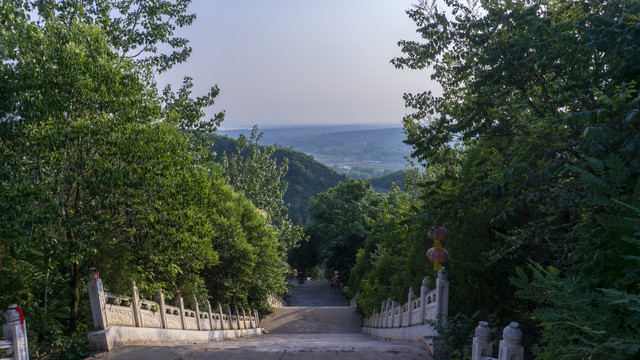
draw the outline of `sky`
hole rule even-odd
[[[405,12],[416,0],[193,0],[189,11],[197,14],[197,19],[191,26],[180,30],[176,35],[188,38],[193,51],[187,62],[176,66],[158,78],[158,84],[162,89],[168,82],[177,90],[185,74],[194,78],[194,95],[202,94],[217,83],[221,91],[214,107],[208,110],[209,116],[223,109],[226,113],[222,129],[245,128],[256,124],[260,127],[337,124],[386,124],[400,127],[403,115],[412,112],[404,107],[403,93],[408,92],[439,91],[438,86],[431,81],[427,71],[395,69],[389,60],[402,54],[396,43],[400,40],[419,40],[415,25]]]

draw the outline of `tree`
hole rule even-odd
[[[483,313],[496,312],[499,319],[518,318],[527,330],[537,328],[536,318],[525,314],[531,310],[515,302],[515,293],[523,287],[503,284],[492,286],[491,276],[496,273],[517,278],[515,267],[529,261],[558,269],[558,279],[571,279],[579,274],[585,276],[572,296],[582,295],[592,310],[599,305],[589,302],[587,294],[615,283],[617,291],[637,291],[638,278],[632,276],[626,284],[620,280],[629,269],[618,257],[622,249],[630,249],[620,239],[629,233],[607,230],[594,218],[617,212],[611,205],[593,204],[594,192],[584,181],[595,176],[605,188],[614,189],[608,196],[628,204],[633,202],[639,171],[637,160],[638,131],[636,84],[640,68],[637,58],[640,34],[638,23],[639,6],[638,2],[621,0],[609,2],[529,1],[468,3],[449,1],[446,11],[423,0],[409,12],[425,42],[400,41],[405,57],[392,60],[397,67],[434,68],[433,78],[443,87],[442,97],[429,93],[405,95],[406,104],[416,112],[403,120],[408,142],[414,149],[413,156],[435,175],[422,184],[423,214],[452,229],[449,267],[454,278],[462,279],[459,298],[453,297],[452,310],[470,315],[480,306]],[[575,344],[541,342],[536,354],[548,358],[573,351],[574,358],[608,358],[599,350],[608,337],[576,330],[572,333],[583,338]],[[545,325],[539,338],[534,334],[526,340],[534,342],[553,336],[552,328]],[[550,276],[544,286],[551,286],[555,278]],[[638,329],[630,328],[627,335],[633,336]],[[630,346],[624,351],[634,355],[634,347]],[[621,312],[630,315],[629,308]]]
[[[288,158],[283,158],[279,165],[273,157],[275,146],[262,147],[258,144],[263,134],[258,133],[258,128],[254,125],[249,139],[241,133],[236,143],[236,150],[233,154],[222,153],[222,165],[225,171],[225,177],[237,192],[244,194],[257,207],[265,211],[267,218],[277,231],[282,250],[294,246],[303,236],[303,231],[301,227],[293,225],[286,214],[288,205],[283,200],[288,185],[283,179],[288,170]]]
[[[311,200],[309,210],[312,214],[312,222],[304,228],[310,239],[311,244],[318,244],[319,260],[325,264],[325,277],[330,279],[334,271],[339,271],[341,279],[349,279],[349,273],[355,262],[357,250],[362,247],[371,229],[372,223],[376,218],[384,199],[384,195],[375,193],[368,182],[350,179],[346,182],[341,183],[336,187],[330,189]]]
[[[109,269],[107,260],[98,256],[105,253],[133,263],[144,258],[143,240],[157,236],[200,255],[179,261],[174,256],[172,265],[186,271],[201,268],[214,255],[201,239],[190,235],[187,226],[170,226],[179,232],[163,237],[159,231],[162,214],[180,215],[184,223],[195,221],[198,213],[187,206],[193,199],[196,179],[186,179],[194,161],[191,155],[192,147],[171,121],[158,122],[162,110],[151,89],[141,79],[136,66],[112,51],[100,28],[75,22],[64,25],[51,21],[41,29],[31,24],[19,24],[3,38],[3,48],[9,51],[7,58],[14,60],[3,64],[3,93],[8,94],[2,103],[0,136],[5,149],[2,160],[4,223],[12,225],[5,228],[3,239],[13,239],[14,246],[28,246],[50,259],[44,262],[62,267],[70,289],[70,330],[74,331],[78,325],[79,283],[89,264],[102,263]],[[177,273],[164,280],[176,282]],[[188,182],[193,186],[179,186]]]

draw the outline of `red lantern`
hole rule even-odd
[[[450,234],[449,230],[445,227],[441,225],[437,225],[439,226],[434,226],[428,233],[428,235],[432,240],[441,242],[447,240]]]
[[[443,268],[441,263],[446,262],[449,257],[448,253],[443,247],[442,242],[448,239],[449,235],[449,230],[445,227],[440,225],[434,227],[428,232],[428,236],[434,241],[434,246],[428,250],[426,254],[429,260],[431,260],[434,264],[434,269],[437,271]]]
[[[435,262],[442,263],[447,261],[449,257],[447,250],[445,249],[430,248],[427,252],[426,254],[430,261]]]

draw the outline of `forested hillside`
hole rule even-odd
[[[376,191],[388,193],[394,185],[403,190],[404,190],[405,186],[405,179],[407,175],[407,170],[400,170],[379,177],[371,178],[368,180]]]
[[[288,215],[294,224],[301,223],[305,223],[308,219],[309,215],[307,210],[310,198],[318,194],[338,185],[339,183],[347,180],[346,176],[337,172],[330,168],[316,161],[310,156],[298,151],[292,149],[276,146],[273,156],[280,165],[285,157],[288,161],[288,170],[286,174],[282,179],[288,183],[287,189],[283,197],[285,204],[289,204]],[[232,154],[236,152],[236,140],[225,136],[213,135],[213,145],[211,148],[217,155],[219,160],[223,153]]]
[[[403,143],[405,136],[401,127],[382,127],[378,125],[326,125],[324,126],[304,126],[281,128],[268,128],[262,129],[264,135],[262,139],[263,144],[270,145],[275,144],[301,151],[314,157],[316,161],[326,165],[353,178],[368,178],[380,176],[389,172],[403,169],[406,165],[405,157],[411,152],[409,146]],[[220,130],[220,134],[236,138],[241,134],[249,134],[251,130]]]

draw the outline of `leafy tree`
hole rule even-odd
[[[536,267],[526,270],[534,273],[536,291],[554,291],[554,281],[564,279],[573,298],[591,312],[605,305],[592,302],[590,293],[615,284],[608,294],[637,291],[638,278],[619,257],[630,248],[622,239],[630,232],[596,219],[617,212],[611,204],[593,203],[600,197],[586,181],[598,184],[600,194],[632,205],[638,178],[638,125],[635,89],[640,67],[637,60],[639,37],[638,17],[640,6],[635,0],[606,2],[532,1],[465,3],[449,0],[447,10],[423,0],[409,12],[425,42],[400,41],[405,57],[392,60],[397,67],[434,68],[433,78],[443,87],[442,97],[427,93],[405,95],[406,104],[416,110],[404,120],[407,143],[414,147],[413,156],[427,168],[430,175],[421,185],[422,216],[450,227],[452,234],[449,244],[453,294],[451,310],[471,316],[477,309],[487,316],[494,311],[502,323],[518,318],[527,333],[525,349],[542,338],[536,352],[545,359],[570,354],[575,358],[608,358],[604,350],[607,337],[583,329],[602,329],[602,324],[619,319],[614,316],[598,325],[585,319],[584,328],[567,328],[561,339],[582,337],[575,343],[548,342],[555,335],[553,321],[569,321],[563,307],[553,314],[545,301],[528,303],[540,310],[528,308],[514,299],[516,291],[524,297],[525,272],[516,276],[515,268],[529,260],[559,270],[545,275]],[[522,279],[516,287],[493,281],[495,274]],[[633,338],[638,329],[629,326],[617,339]],[[626,342],[619,354],[637,354],[636,346]],[[616,310],[629,317],[631,308]],[[537,335],[538,318],[544,324]],[[525,315],[531,310],[540,317]]]
[[[361,312],[366,316],[370,316],[372,308],[378,309],[381,302],[389,298],[402,303],[406,302],[408,289],[412,286],[416,294],[425,275],[434,275],[432,266],[425,256],[426,250],[431,246],[424,236],[429,229],[414,225],[417,221],[414,207],[420,202],[414,193],[406,193],[394,186],[380,206],[380,212],[362,248],[358,250],[355,264],[350,272],[349,285],[349,291],[352,296],[358,295],[358,305]]]
[[[262,147],[257,144],[262,136],[255,125],[248,140],[242,133],[238,138],[235,152],[230,154],[223,153],[222,163],[228,183],[232,185],[235,190],[245,195],[257,207],[266,212],[267,218],[274,226],[278,233],[280,243],[284,248],[294,246],[303,236],[302,228],[291,223],[286,213],[288,205],[283,202],[284,195],[287,189],[287,184],[283,179],[288,169],[288,158],[283,158],[279,165],[273,157],[275,146]]]
[[[77,21],[87,24],[95,24],[103,30],[108,42],[122,57],[135,60],[141,65],[153,68],[161,72],[167,70],[177,63],[185,62],[191,52],[187,39],[174,36],[176,29],[191,25],[196,16],[186,12],[191,0],[164,1],[136,0],[85,0],[80,2],[76,1],[56,0],[25,0],[23,5],[27,11],[35,10],[46,23],[53,19],[65,25],[70,25]],[[159,48],[169,49],[168,53],[159,52]]]
[[[103,262],[108,270],[108,260],[99,256],[107,254],[126,261],[130,271],[131,264],[144,259],[148,239],[171,241],[173,246],[164,245],[172,266],[187,273],[214,259],[210,247],[185,226],[202,215],[188,206],[197,194],[191,193],[198,178],[187,179],[193,165],[192,146],[171,121],[157,122],[163,111],[152,90],[142,81],[136,66],[112,51],[100,28],[75,22],[63,25],[51,20],[42,28],[26,23],[18,24],[3,36],[3,47],[13,61],[3,63],[3,99],[0,115],[3,119],[0,131],[4,151],[2,155],[3,203],[4,239],[12,239],[14,249],[26,247],[44,258],[40,265],[59,266],[69,285],[70,331],[77,329],[80,298],[80,281],[88,266]],[[174,272],[164,280],[175,284],[180,273]],[[181,217],[181,225],[166,217],[167,213]],[[163,236],[166,225],[177,232]],[[153,261],[144,263],[153,267]],[[180,186],[190,182],[192,186]]]
[[[312,222],[304,228],[309,237],[311,245],[317,244],[320,261],[325,263],[325,278],[331,278],[334,271],[339,271],[341,279],[349,279],[349,273],[355,262],[357,250],[362,247],[371,229],[372,223],[376,218],[384,200],[384,195],[375,193],[370,184],[361,180],[350,180],[330,189],[311,200],[309,209],[312,214]]]

